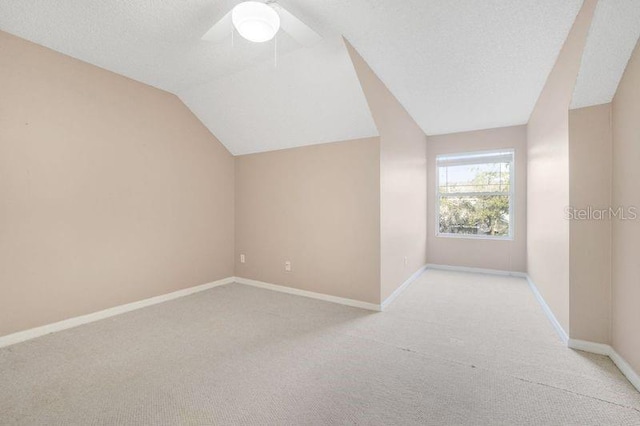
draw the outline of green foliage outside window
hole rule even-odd
[[[462,184],[448,184],[440,187],[439,226],[439,232],[445,234],[462,234],[483,235],[500,237],[509,236],[510,206],[509,186],[510,182],[509,164],[498,164],[491,168],[486,165],[467,168],[473,174],[473,178]]]

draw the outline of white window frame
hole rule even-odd
[[[466,239],[505,240],[509,241],[514,240],[515,220],[515,202],[516,198],[515,189],[515,149],[498,149],[494,150],[442,154],[436,156],[435,163],[435,192],[436,196],[435,209],[435,233],[436,237],[449,238]],[[457,193],[444,195],[440,193],[440,172],[439,159],[449,157],[458,157],[463,158],[467,157],[471,160],[475,157],[487,156],[500,153],[511,154],[509,188],[509,235],[501,236],[470,234],[440,233],[440,201],[442,197],[451,196],[478,196],[505,195],[501,192],[467,193]],[[468,164],[484,164],[479,157],[477,162],[471,162]]]

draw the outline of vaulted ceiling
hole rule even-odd
[[[178,95],[234,155],[377,135],[376,129],[341,37],[346,36],[428,135],[526,123],[583,0],[346,0],[278,0],[284,6],[322,35],[324,40],[310,47],[302,47],[284,33],[279,34],[277,53],[272,43],[252,44],[237,37],[219,43],[203,42],[200,37],[240,0],[167,0],[143,1],[89,0],[0,0],[0,29],[93,64]],[[611,97],[637,38],[640,25],[633,25],[639,0],[602,0],[589,42],[574,102],[582,106]],[[618,4],[628,8],[623,17],[614,10]],[[614,29],[625,31],[622,39],[611,34]],[[616,64],[603,70],[602,59]],[[612,14],[618,19],[615,27],[608,23]],[[275,67],[274,52],[279,58]]]
[[[578,108],[602,104],[611,102],[621,79],[634,48],[640,36],[640,0],[600,0],[597,6],[592,25],[588,36],[581,67],[575,89],[571,108]]]

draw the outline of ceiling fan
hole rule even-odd
[[[202,36],[202,40],[214,42],[219,42],[232,35],[235,30],[244,38],[250,41],[258,43],[270,41],[281,29],[303,46],[309,46],[320,40],[321,36],[288,11],[273,0],[267,0],[267,2],[255,1],[245,1],[236,5],[228,12]]]

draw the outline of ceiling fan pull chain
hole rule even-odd
[[[274,37],[274,68],[277,68],[277,33]]]

